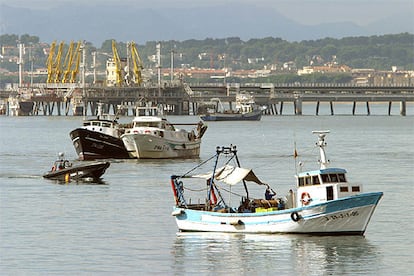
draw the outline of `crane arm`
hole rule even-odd
[[[134,80],[136,84],[141,85],[142,81],[142,74],[143,64],[137,49],[136,46],[135,42],[132,42],[131,45],[131,51],[133,63],[133,66]]]
[[[68,79],[72,65],[73,61],[73,53],[74,43],[75,42],[71,41],[69,47],[69,48],[64,61],[64,65],[65,71],[64,69],[62,80],[61,82],[64,83],[68,82]]]
[[[56,83],[60,81],[61,73],[62,75],[61,62],[62,52],[64,44],[63,40],[59,45],[58,50],[54,63],[55,72],[54,78],[54,82]]]
[[[76,61],[75,62],[75,66],[73,70],[71,72],[71,77],[70,82],[72,83],[76,82],[76,78],[79,71],[80,60],[81,56],[80,45],[81,47],[81,42],[79,41],[76,48],[75,53],[75,57]]]
[[[56,41],[53,41],[50,47],[48,58],[46,63],[47,67],[48,76],[47,77],[47,83],[51,83],[53,78],[54,73],[53,72],[53,61],[56,44]]]
[[[112,42],[112,44],[113,58],[115,63],[116,77],[116,84],[120,86],[122,85],[122,81],[123,81],[122,77],[121,66],[121,62],[119,57],[118,52],[116,48],[116,43],[114,39]]]

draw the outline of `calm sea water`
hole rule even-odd
[[[200,159],[151,161],[133,160],[113,160],[103,179],[104,184],[59,184],[42,178],[42,174],[49,169],[59,151],[64,151],[67,158],[73,160],[77,157],[69,137],[69,132],[81,124],[82,117],[0,117],[0,275],[83,275],[87,274],[126,275],[271,275],[412,275],[414,250],[413,188],[414,180],[414,116],[308,116],[266,116],[259,122],[230,122],[210,123],[203,141]],[[332,165],[347,168],[349,181],[364,183],[364,191],[384,191],[384,196],[372,218],[364,237],[319,237],[292,235],[242,235],[198,233],[179,234],[171,213],[174,202],[169,183],[169,176],[187,171],[213,154],[216,146],[233,144],[237,145],[242,166],[252,168],[281,195],[287,193],[294,183],[295,164],[292,157],[295,142],[301,160],[307,168],[317,168],[317,152],[314,147],[316,139],[311,130],[331,129],[327,138],[329,159]],[[169,116],[171,122],[196,122],[198,118],[190,116]],[[387,109],[385,105],[379,113],[385,114]]]

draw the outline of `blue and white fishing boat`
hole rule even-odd
[[[296,173],[296,187],[290,191],[286,197],[273,199],[255,198],[250,196],[247,182],[253,182],[259,185],[270,186],[260,180],[251,169],[240,168],[236,146],[224,147],[217,147],[216,154],[208,160],[214,160],[213,172],[201,174],[193,174],[201,165],[182,175],[171,175],[171,182],[175,203],[172,214],[175,218],[179,231],[188,231],[218,232],[239,233],[287,233],[321,235],[363,235],[374,211],[384,193],[380,192],[363,193],[361,184],[352,184],[347,181],[345,168],[328,168],[328,161],[325,150],[325,136],[330,131],[313,131],[319,138],[318,145],[320,153],[320,169],[311,171]],[[231,205],[232,197],[237,197],[235,206]],[[202,191],[203,196],[197,198],[196,191]],[[191,179],[192,184],[182,183]],[[198,181],[200,186],[195,186]]]

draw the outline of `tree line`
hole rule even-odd
[[[174,53],[174,67],[184,66],[216,69],[228,67],[234,70],[243,69],[260,69],[272,66],[277,70],[282,68],[283,64],[287,62],[294,62],[297,68],[312,65],[321,65],[331,62],[355,68],[368,68],[377,70],[388,71],[394,66],[408,70],[414,70],[414,35],[409,33],[374,36],[346,37],[341,39],[327,38],[315,40],[306,40],[298,42],[290,42],[279,38],[269,37],[244,41],[237,37],[219,38],[221,39],[208,38],[201,40],[192,39],[183,41],[160,41],[162,54],[162,67],[166,68],[170,67],[170,53]],[[13,34],[2,34],[0,38],[0,46],[16,46],[18,42],[24,43],[26,47],[30,44],[32,59],[35,68],[45,67],[47,57],[43,50],[45,44],[41,43],[39,37],[26,34],[20,36]],[[87,59],[86,63],[90,66],[92,62],[92,52],[102,53],[97,55],[97,70],[105,70],[106,60],[112,53],[112,39],[108,39],[98,49],[91,42],[86,42]],[[155,56],[157,41],[149,41],[142,45],[137,45],[139,53],[144,64],[144,68],[156,68],[156,63],[148,57]],[[17,64],[2,57],[0,67],[11,71],[17,71]],[[117,47],[120,57],[126,57],[127,42],[117,41]],[[280,70],[284,80],[296,81],[297,77]],[[322,80],[327,77],[319,74],[307,78],[313,80]],[[26,52],[25,61],[25,70],[29,70],[30,62]],[[64,51],[68,49],[69,41],[65,41]],[[347,76],[339,74],[334,78],[341,79]]]

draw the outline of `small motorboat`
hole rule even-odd
[[[320,153],[320,169],[296,173],[296,187],[290,190],[285,197],[271,199],[267,197],[274,195],[269,185],[261,181],[251,169],[241,168],[235,146],[225,147],[217,147],[216,155],[184,174],[171,176],[171,182],[175,203],[172,214],[180,231],[208,232],[247,233],[285,233],[323,235],[363,235],[374,211],[383,194],[382,192],[374,192],[366,193],[362,192],[362,185],[348,183],[346,176],[346,170],[339,168],[327,168],[328,162],[325,152],[325,136],[329,131],[314,131],[319,137],[318,145]],[[255,186],[262,185],[266,186],[268,191],[265,198],[251,196],[252,181]],[[197,169],[208,161],[213,161],[213,172],[197,174]]]
[[[67,160],[63,159],[63,153],[59,153],[59,158],[54,164],[50,171],[43,175],[44,178],[56,180],[64,182],[86,180],[99,181],[106,170],[110,166],[110,162],[105,161],[99,162],[93,162],[81,163],[74,165]]]

